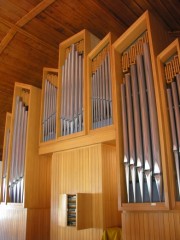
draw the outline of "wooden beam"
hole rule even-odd
[[[29,33],[25,30],[24,30],[12,23],[6,20],[1,17],[0,18],[0,22],[7,26],[11,28],[11,30],[13,29],[17,32],[18,32],[27,37],[42,45],[55,51],[58,51],[58,46],[57,48],[54,46],[47,43],[35,36]]]
[[[0,54],[2,53],[7,46],[11,41],[17,32],[20,32],[26,36],[34,40],[39,42],[47,47],[51,46],[50,45],[45,43],[41,40],[25,31],[20,28],[22,27],[26,24],[43,11],[54,2],[57,0],[44,0],[41,2],[28,13],[19,20],[14,24],[9,23],[5,20],[0,19],[3,23],[11,27],[11,28],[4,38],[2,40],[0,44]],[[52,49],[52,46],[51,47]]]
[[[10,29],[8,33],[6,35],[2,40],[0,44],[0,55],[2,53],[9,43],[14,37],[16,33],[16,30],[14,29]]]
[[[41,13],[43,11],[50,5],[57,0],[45,0],[41,2],[29,12],[19,20],[16,23],[17,26],[21,27],[28,23],[30,21],[35,17]]]

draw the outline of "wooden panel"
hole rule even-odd
[[[27,214],[27,209],[17,208],[18,209],[13,209],[5,207],[3,206],[4,205],[0,206],[0,239],[3,240],[11,240],[13,235],[13,240],[25,240],[26,238],[26,232]]]
[[[26,236],[26,240],[48,240],[50,239],[50,209],[28,209],[27,214],[27,219]]]
[[[118,180],[117,175],[117,171],[118,161],[116,158],[116,147],[111,146],[103,144],[102,145],[102,176],[103,206],[103,227],[106,228],[114,226],[121,226],[121,216],[119,211],[118,213],[118,196],[117,185],[118,187],[117,180]]]
[[[62,238],[63,239],[93,239],[100,239],[103,231],[103,227],[109,226],[120,225],[120,220],[117,208],[117,197],[116,192],[117,188],[116,181],[116,165],[115,148],[111,146],[102,146],[101,143],[87,147],[79,148],[73,150],[65,151],[53,154],[52,164],[51,205],[51,240]],[[92,193],[92,229],[78,231],[72,227],[67,228],[58,226],[58,217],[59,195],[64,193],[74,194],[77,193]],[[85,210],[83,214],[87,214]],[[108,178],[109,183],[106,182]]]
[[[33,208],[45,208],[50,207],[50,194],[51,190],[50,186],[51,170],[51,155],[45,155],[41,156],[33,157],[33,162],[31,157],[31,163],[27,164],[26,167],[26,173],[25,192],[25,206],[27,206]]]
[[[49,240],[50,232],[50,209],[24,209],[20,207],[14,208],[9,207],[2,205],[0,207],[0,239],[3,240],[36,240],[43,240],[41,239]]]
[[[61,40],[64,40],[59,32],[55,29],[54,30],[54,26],[50,27],[49,26],[49,22],[45,21],[46,19],[50,19],[50,22],[53,21],[51,17],[49,17],[43,13],[38,16],[34,18],[27,24],[22,29],[29,33],[38,38],[43,40],[44,42],[48,43],[57,48]],[[36,30],[38,27],[39,31]],[[41,16],[42,14],[42,18]]]
[[[59,21],[59,30],[66,34],[67,30],[72,32],[69,36],[78,32],[85,28],[100,38],[104,37],[107,33],[111,31],[118,36],[125,30],[125,27],[121,24],[117,18],[110,14],[110,12],[102,6],[97,3],[97,1],[91,0],[92,1],[86,0],[80,3],[78,0],[72,1],[66,0],[61,1],[57,1],[48,8],[45,12],[48,16],[53,16],[54,20]],[[104,28],[101,26],[107,26]],[[94,21],[90,20],[94,19]],[[62,23],[63,20],[63,25]]]
[[[178,225],[180,222],[180,214],[177,210],[177,212],[173,211],[174,212],[160,212],[156,213],[152,212],[123,212],[122,216],[123,232],[123,239],[128,240],[162,240],[160,239],[167,240],[178,240],[180,237],[180,233]]]
[[[0,12],[0,16],[7,20],[9,20],[11,22],[15,23],[17,21],[27,13],[26,10],[25,10],[21,7],[16,5],[16,4],[11,1],[2,0],[1,3]]]
[[[91,193],[78,193],[77,196],[77,210],[76,214],[77,218],[77,230],[88,229],[88,228],[92,228],[92,197],[93,197]]]
[[[64,150],[71,149],[79,147],[82,147],[98,143],[108,142],[107,143],[115,144],[115,140],[116,132],[114,128],[113,127],[109,127],[109,128],[102,132],[100,129],[100,134],[98,130],[90,134],[84,136],[68,139],[59,140],[54,143],[45,143],[39,147],[39,155],[44,154],[51,153]]]
[[[67,151],[53,154],[52,165],[51,202],[51,239],[54,240],[61,239],[65,240],[72,239],[76,240],[92,239],[96,240],[100,239],[102,233],[102,229],[90,229],[78,231],[73,227],[69,227],[67,228],[58,226],[58,214],[59,198],[59,194],[68,193],[74,193],[78,192],[85,193],[93,193],[93,205],[96,206],[93,211],[96,212],[96,225],[98,224],[100,216],[102,216],[101,211],[100,202],[101,204],[101,194],[102,190],[101,183],[100,161],[98,159],[100,153],[98,147],[89,147],[75,150]]]

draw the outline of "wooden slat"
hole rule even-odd
[[[30,35],[30,36],[34,36],[34,38],[40,39],[44,39],[39,41],[45,42],[51,46],[57,47],[57,50],[60,42],[66,38],[66,37],[61,35],[58,31],[53,28],[55,27],[49,27],[49,24],[44,22],[45,21],[38,18],[33,18],[28,24],[23,27],[24,31]],[[51,18],[46,16],[47,20]],[[38,27],[39,31],[36,30]]]
[[[137,18],[139,15],[133,11],[133,8],[129,8],[129,5],[127,5],[122,1],[113,1],[109,0],[103,1],[104,0],[99,0],[95,2],[98,2],[101,7],[102,8],[106,9],[106,11],[110,13],[114,18],[118,19],[121,23],[123,25],[126,27],[130,26]],[[121,14],[119,14],[119,9],[121,9]]]
[[[0,55],[2,53],[5,48],[6,48],[9,43],[14,37],[16,33],[16,30],[12,29],[11,29],[2,40],[0,44]]]
[[[180,237],[179,223],[180,217],[180,213],[177,211],[174,211],[170,212],[123,212],[122,221],[122,226],[126,226],[123,229],[123,239],[130,240],[134,239],[143,240],[174,240],[178,240]],[[134,226],[131,225],[134,224]]]
[[[34,239],[39,240],[43,239],[45,240],[49,240],[50,230],[50,210],[48,209],[25,209],[18,207],[20,208],[13,208],[5,206],[0,206],[1,217],[0,226],[0,239],[3,240],[30,240]]]
[[[27,12],[26,10],[28,9],[25,9],[19,5],[18,7],[13,1],[7,0],[1,0],[0,7],[0,16],[9,21],[13,23],[14,23],[24,16]],[[31,8],[32,9],[33,5]]]
[[[27,209],[13,209],[9,208],[9,209],[3,206],[0,206],[1,218],[2,216],[0,223],[0,239],[3,240],[11,240],[13,235],[13,240],[25,240],[26,238],[26,227],[27,213]]]
[[[28,23],[30,21],[36,16],[43,11],[56,0],[44,0],[42,1],[35,7],[29,12],[19,20],[16,23],[17,26],[21,27]]]

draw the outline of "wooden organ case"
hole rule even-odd
[[[120,162],[119,187],[119,209],[122,209],[122,223],[123,239],[130,239],[134,237],[138,239],[171,239],[179,239],[179,234],[176,221],[179,217],[179,212],[171,212],[172,190],[170,186],[172,182],[169,172],[172,162],[169,166],[169,155],[166,148],[169,137],[165,129],[169,127],[164,119],[162,97],[162,93],[164,90],[164,80],[160,85],[160,79],[158,75],[157,55],[168,45],[171,39],[168,35],[167,31],[149,12],[145,12],[113,45],[114,75],[116,82],[117,110],[116,118],[118,129],[116,137],[117,143],[117,155]]]
[[[7,115],[3,159],[3,171],[1,189],[1,202],[0,209],[4,216],[4,220],[0,222],[0,237],[4,240],[10,239],[11,235],[7,236],[7,230],[12,222],[14,227],[11,232],[16,240],[20,234],[22,239],[50,239],[97,240],[101,238],[104,229],[117,226],[122,226],[123,239],[168,239],[178,239],[180,235],[178,227],[179,219],[179,199],[180,185],[179,174],[179,147],[174,144],[173,126],[175,126],[176,142],[180,143],[178,137],[179,126],[178,116],[179,110],[178,97],[179,91],[179,39],[167,47],[170,41],[167,31],[150,12],[145,12],[128,30],[117,39],[110,32],[101,41],[87,30],[83,30],[59,44],[59,58],[58,69],[43,68],[42,94],[40,100],[40,90],[30,86],[17,83],[15,87],[12,116]],[[16,134],[16,109],[20,109],[22,116],[27,112],[27,130],[25,134],[26,146],[24,154],[19,152],[24,142],[21,138],[23,131]],[[176,97],[170,96],[174,106],[169,107],[166,88],[168,84],[172,90],[176,84]],[[25,157],[20,160],[15,161],[17,153]],[[170,110],[173,114],[175,124],[173,125]],[[23,142],[18,149],[17,140]]]

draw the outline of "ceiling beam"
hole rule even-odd
[[[0,55],[2,53],[9,43],[14,37],[17,31],[14,29],[10,29],[8,33],[6,35],[2,40],[0,44]]]
[[[35,17],[38,15],[54,2],[57,0],[45,0],[41,2],[29,12],[19,20],[16,23],[17,26],[22,27],[30,21]]]
[[[11,29],[6,36],[8,35],[11,30],[14,30],[16,35],[16,32],[18,32],[27,37],[42,45],[55,51],[58,51],[58,49],[54,46],[47,43],[35,36],[29,33],[25,30],[8,21],[4,19],[1,16],[0,18],[0,22],[9,27],[10,29],[11,27]],[[1,51],[1,47],[0,49]],[[2,50],[4,50],[3,48]]]
[[[43,11],[54,2],[57,0],[44,0],[41,2],[29,12],[25,15],[19,20],[14,24],[8,23],[8,25],[6,20],[3,21],[3,22],[11,28],[4,38],[2,40],[0,44],[0,54],[1,54],[14,37],[17,32],[20,32],[26,36],[39,42],[44,45],[48,46],[49,48],[49,44],[44,43],[43,41],[32,35],[20,28],[22,27]],[[2,21],[2,17],[0,20]],[[52,46],[51,47],[52,49]]]

